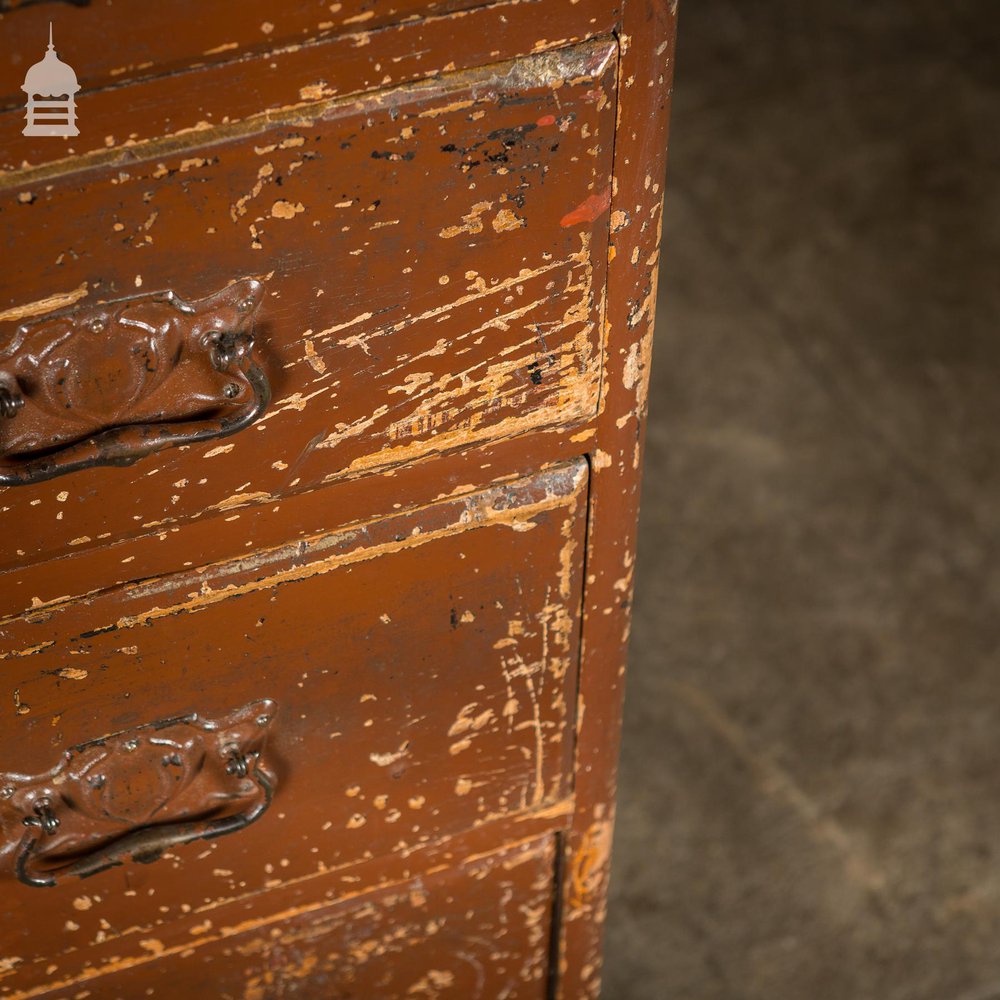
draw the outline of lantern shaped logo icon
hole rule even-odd
[[[52,40],[52,26],[50,21],[49,30],[49,43],[44,58],[28,69],[22,88],[28,95],[26,119],[27,123],[21,133],[27,136],[44,136],[71,137],[79,134],[76,122],[75,94],[81,89],[74,70],[58,58]]]

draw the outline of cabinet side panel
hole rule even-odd
[[[590,449],[592,472],[576,756],[576,810],[566,843],[559,950],[560,972],[557,996],[567,1000],[598,997],[600,989],[601,945],[607,895],[626,649],[628,637],[650,355],[655,307],[657,269],[677,7],[675,0],[627,0],[620,31],[618,131],[615,148],[605,363],[597,431]]]

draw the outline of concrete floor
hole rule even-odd
[[[870,0],[842,3],[801,0],[686,0],[681,13],[658,337],[656,344],[605,989],[608,1000],[989,1000],[1000,998],[1000,613],[1000,4],[995,0]]]

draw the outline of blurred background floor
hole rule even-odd
[[[657,331],[604,996],[612,1000],[990,1000],[1000,998],[1000,366],[1000,2],[872,0],[847,4],[806,0],[688,0],[682,3]]]

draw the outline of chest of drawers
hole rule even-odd
[[[0,283],[0,647],[6,709],[0,739],[1,997],[579,998],[597,996],[658,247],[675,10],[667,0],[405,0],[117,3],[0,2],[0,214],[5,268]],[[44,52],[51,21],[64,93],[28,93],[36,117],[49,100],[73,98],[76,135],[23,135],[26,71]]]

